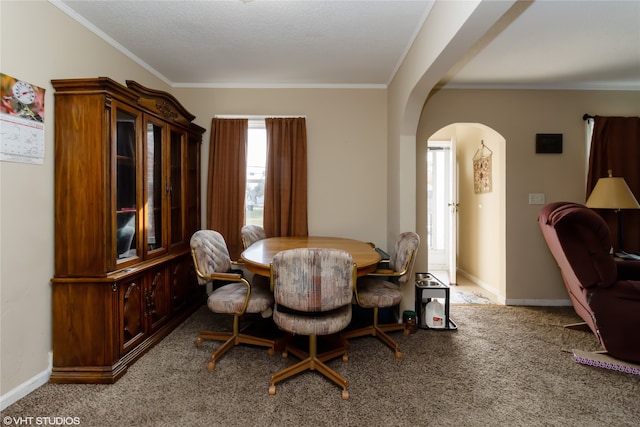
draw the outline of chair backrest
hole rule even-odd
[[[610,253],[611,247],[610,233],[606,222],[592,210],[580,204],[568,202],[555,202],[544,206],[539,213],[538,220],[544,238],[550,250],[560,269],[564,283],[576,312],[589,326],[594,333],[602,340],[597,327],[595,316],[589,302],[589,288],[610,286],[615,283],[617,274],[615,262]]]
[[[575,274],[580,286],[584,288],[589,288],[593,286],[608,287],[615,283],[617,274],[615,262],[611,254],[611,241],[610,232],[607,224],[597,213],[581,204],[566,202],[556,202],[543,207],[539,215],[539,223],[546,241],[553,255],[559,263],[561,268],[570,268]]]
[[[190,242],[191,249],[196,269],[198,273],[198,281],[200,285],[205,284],[210,281],[200,276],[210,275],[214,273],[224,273],[230,270],[232,265],[227,246],[223,236],[219,232],[212,230],[199,230],[192,235]]]
[[[351,304],[356,273],[356,269],[351,255],[343,250],[327,248],[300,248],[279,252],[274,256],[271,266],[271,279],[275,302],[279,305],[298,311],[311,312],[317,312],[328,311]]]
[[[394,251],[391,257],[389,266],[395,272],[403,272],[396,280],[400,283],[406,283],[410,277],[416,257],[416,255],[420,242],[420,236],[414,232],[405,232],[401,233],[395,245]]]
[[[241,230],[241,236],[244,249],[248,248],[250,246],[257,241],[261,240],[266,238],[266,234],[262,226],[254,225],[244,225]]]

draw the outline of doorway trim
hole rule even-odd
[[[457,283],[457,219],[458,201],[456,149],[455,136],[447,140],[428,140],[426,161],[427,165],[427,247],[428,271],[448,271],[449,282],[453,284]]]

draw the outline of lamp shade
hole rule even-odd
[[[585,204],[588,208],[599,208],[620,210],[621,209],[640,209],[640,205],[623,178],[621,177],[612,177],[610,172],[608,177],[599,179]]]

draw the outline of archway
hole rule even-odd
[[[416,183],[417,197],[416,216],[417,230],[426,243],[428,230],[427,219],[427,161],[427,140],[448,140],[455,139],[458,189],[458,205],[457,261],[458,273],[493,294],[498,302],[504,303],[506,299],[506,167],[506,139],[490,127],[480,123],[455,123],[443,127],[424,138],[420,137],[420,130],[416,148],[417,160]],[[473,160],[482,144],[491,152],[491,191],[479,192],[474,188],[474,169]],[[428,257],[421,257],[427,259],[418,260],[415,267],[422,271],[428,271]]]
[[[388,150],[387,227],[387,245],[392,245],[397,235],[402,231],[414,228],[425,230],[421,221],[425,218],[426,202],[423,196],[416,188],[416,182],[425,182],[426,169],[422,166],[424,157],[415,158],[417,148],[426,151],[426,144],[417,144],[427,138],[420,138],[416,131],[426,101],[436,85],[450,69],[462,60],[516,2],[515,0],[498,2],[435,2],[411,47],[388,87]],[[411,283],[402,287],[403,295],[401,310],[413,308],[416,291]],[[422,242],[416,262],[415,271],[422,271],[427,266]]]

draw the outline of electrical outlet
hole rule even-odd
[[[545,203],[545,194],[543,193],[529,193],[529,204],[532,205],[544,205]]]

